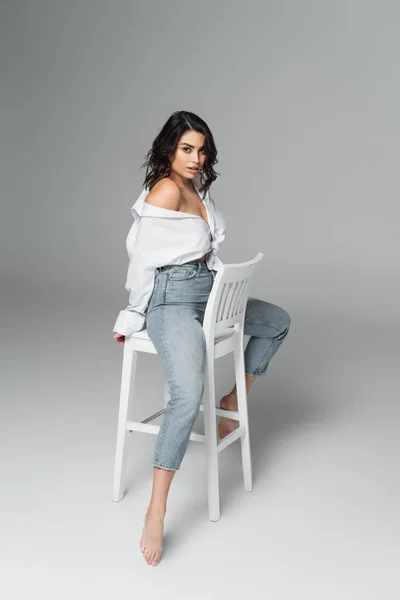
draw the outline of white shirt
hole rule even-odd
[[[145,188],[131,209],[134,220],[126,240],[127,253],[130,259],[125,287],[129,294],[129,305],[119,312],[113,331],[128,337],[144,328],[146,311],[153,290],[156,269],[165,265],[174,264],[179,265],[206,256],[207,267],[211,270],[218,270],[223,263],[217,256],[219,245],[225,238],[226,226],[223,218],[208,190],[203,198],[199,195],[205,206],[208,219],[208,224],[201,216],[155,206],[144,202],[150,190]],[[200,186],[200,174],[192,180],[197,192]]]

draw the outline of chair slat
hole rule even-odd
[[[228,319],[230,315],[230,306],[232,301],[232,297],[234,292],[234,283],[230,282],[228,285],[228,290],[226,296],[226,301],[223,316],[223,320]]]
[[[227,283],[224,283],[223,286],[221,294],[217,313],[216,322],[217,322],[221,321],[223,317],[222,317],[225,305],[226,300],[225,293],[227,287]]]
[[[244,282],[244,285],[240,295],[239,306],[239,313],[242,313],[244,309],[244,301],[247,296],[247,292],[249,279],[247,277]]]
[[[243,280],[239,282],[239,287],[238,292],[236,297],[234,306],[233,311],[233,315],[235,316],[237,315],[239,311],[240,299],[245,283]]]
[[[234,307],[236,303],[238,294],[240,287],[240,282],[235,282],[234,286],[234,290],[229,307],[229,318],[233,316],[234,316]]]

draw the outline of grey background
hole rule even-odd
[[[393,570],[399,549],[398,409],[399,305],[399,104],[400,7],[396,1],[360,1],[170,2],[3,0],[0,5],[1,251],[2,408],[1,461],[4,491],[2,498],[2,562],[10,576],[8,593],[54,594],[60,578],[69,573],[56,598],[120,591],[146,591],[148,597],[203,598],[238,597],[261,588],[272,598],[395,598],[399,593]],[[219,151],[218,178],[210,190],[227,222],[227,235],[219,255],[227,263],[248,260],[261,250],[265,255],[252,286],[252,294],[284,307],[292,316],[291,330],[264,379],[257,381],[248,396],[255,486],[250,495],[243,490],[239,446],[234,445],[220,455],[221,521],[208,522],[203,448],[191,443],[169,497],[164,555],[156,573],[143,561],[138,545],[151,487],[151,462],[155,437],[139,434],[131,441],[130,492],[121,504],[110,502],[122,350],[111,337],[117,312],[127,304],[125,239],[132,221],[130,208],[140,193],[145,170],[139,168],[155,136],[173,110],[193,110],[210,125]],[[163,374],[157,357],[140,357],[139,387],[144,391],[133,416],[143,418],[159,408]],[[222,358],[216,366],[220,398],[233,387],[231,362]]]

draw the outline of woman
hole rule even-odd
[[[126,336],[146,328],[161,360],[169,389],[170,397],[156,441],[153,464],[153,486],[151,499],[146,514],[140,546],[148,565],[156,566],[161,558],[163,529],[168,492],[174,475],[179,468],[187,448],[192,427],[198,415],[204,388],[205,341],[202,326],[206,306],[216,272],[222,264],[217,255],[218,248],[225,236],[225,222],[208,190],[217,175],[212,166],[217,162],[217,151],[210,129],[203,120],[191,112],[177,110],[167,121],[155,139],[143,166],[147,166],[143,192],[132,208],[135,221],[128,235],[126,244],[130,260],[126,285],[130,294],[128,307],[120,312],[114,327],[114,338],[122,345]],[[289,314],[280,307],[255,298],[249,298],[246,307],[244,333],[251,336],[245,350],[246,383],[248,392],[256,377],[264,374],[271,359],[288,333],[290,322]],[[233,419],[221,418],[218,427],[218,434],[221,440],[238,425]],[[236,387],[220,401],[221,408],[237,410]]]

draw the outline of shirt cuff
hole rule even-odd
[[[139,331],[143,329],[145,321],[145,316],[137,312],[133,311],[125,310],[121,310],[118,316],[114,326],[113,332],[116,332],[127,337],[131,336],[134,333]]]

